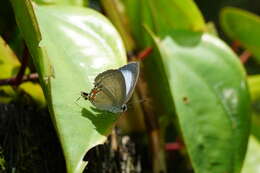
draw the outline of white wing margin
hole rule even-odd
[[[132,95],[133,92],[136,85],[137,81],[139,77],[139,75],[140,67],[139,62],[131,62],[126,65],[118,69],[123,74],[125,81],[126,92],[126,96],[125,103],[129,100]]]

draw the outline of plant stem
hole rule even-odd
[[[38,80],[38,75],[37,73],[33,73],[31,74],[22,76],[22,80],[21,78],[20,83],[28,81],[34,81]],[[12,77],[14,78],[2,79],[0,81],[0,86],[3,85],[17,85],[17,77]]]
[[[152,47],[149,47],[147,48],[142,51],[138,53],[137,57],[139,60],[143,60],[151,54],[153,49]]]
[[[144,102],[143,101],[142,106],[144,113],[144,117],[147,131],[150,145],[150,149],[152,154],[152,158],[153,172],[155,173],[159,173],[166,172],[166,169],[164,157],[164,149],[162,146],[159,124],[157,116],[154,113],[154,111],[152,107],[152,104],[148,102]],[[142,71],[140,73],[139,82],[137,83],[137,87],[139,95],[144,98],[149,96],[149,91],[147,83],[144,79]]]
[[[155,115],[151,105],[149,102],[143,102],[142,105],[144,116],[147,131],[150,145],[150,149],[152,154],[153,173],[159,173],[166,172],[166,166],[164,158],[164,147],[163,147],[160,135],[159,124],[158,117]],[[118,9],[119,5],[120,7],[119,1],[115,0],[101,0],[102,5],[107,15],[111,20],[118,30],[121,35],[126,46],[127,52],[134,52],[136,45],[133,38],[130,34],[129,29],[126,24],[127,18],[123,12]],[[137,84],[138,93],[141,98],[149,97],[149,90],[147,82],[145,80],[142,69],[141,67],[140,73],[139,80]],[[131,57],[131,60],[137,60],[137,59],[141,60],[145,57],[151,52],[151,48],[147,48],[149,49],[143,52],[142,52],[136,57]],[[137,58],[141,56],[143,58]]]
[[[29,55],[27,47],[25,47],[24,53],[23,55],[22,64],[20,69],[13,83],[15,86],[18,86],[21,82],[23,78],[28,62],[29,59]]]
[[[245,50],[240,56],[240,60],[244,65],[246,63],[251,56],[252,55],[249,51]]]

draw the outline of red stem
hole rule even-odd
[[[252,55],[249,51],[245,50],[240,56],[240,60],[244,65],[246,63],[251,56]]]
[[[22,76],[22,78],[19,83],[25,82],[28,81],[34,81],[38,80],[38,75],[37,73],[33,73],[28,75]],[[13,78],[4,79],[0,80],[0,85],[17,85],[17,77],[13,77]]]
[[[153,51],[152,47],[149,47],[145,49],[138,53],[137,58],[141,60],[143,60],[152,53],[152,49]]]
[[[28,62],[29,58],[29,54],[27,53],[29,53],[27,48],[25,48],[23,56],[22,63],[21,67],[13,83],[13,85],[17,86],[21,83],[26,69]]]

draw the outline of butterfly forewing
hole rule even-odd
[[[95,86],[101,83],[102,80],[107,77],[111,75],[113,75],[113,73],[117,70],[108,70],[106,71],[105,71],[101,73],[96,76],[94,84]]]

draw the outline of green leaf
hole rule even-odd
[[[260,86],[260,75],[255,75],[253,76],[249,76],[248,80],[251,97],[252,103],[252,123],[251,132],[260,142]]]
[[[260,161],[260,144],[259,140],[258,140],[253,136],[250,137],[250,138],[247,152],[246,157],[242,171],[242,173],[260,173],[259,165]]]
[[[171,32],[170,34],[162,38],[154,36],[159,50],[161,54],[164,68],[176,109],[186,146],[196,173],[236,173],[240,171],[245,154],[250,125],[250,103],[246,80],[245,72],[235,54],[219,39],[209,34],[203,33],[197,33],[179,30]]]
[[[137,44],[140,48],[144,48],[151,45],[151,41],[149,37],[143,27],[143,25],[147,25],[156,33],[162,34],[172,29],[186,29],[196,31],[201,31],[205,30],[205,23],[202,15],[196,5],[192,0],[159,0],[161,1],[155,0],[120,0],[124,3],[128,16],[131,30],[135,39],[137,40]]]
[[[249,12],[235,8],[225,8],[221,11],[220,15],[220,19],[221,25],[224,30],[228,36],[232,38],[234,40],[238,41],[247,49],[254,54],[257,59],[258,62],[260,62],[260,17],[253,14]]]
[[[16,56],[10,48],[8,44],[4,41],[2,37],[0,35],[0,67],[1,69],[0,74],[0,78],[9,78],[16,74],[18,67],[19,69],[20,63],[17,59]]]
[[[133,41],[129,33],[128,27],[126,24],[124,13],[121,11],[119,10],[122,8],[120,2],[116,0],[101,0],[101,3],[107,16],[117,29],[119,32],[122,38],[125,45],[127,51],[133,51],[134,47]]]
[[[47,5],[64,5],[79,6],[87,6],[88,0],[32,0],[38,4]]]
[[[135,40],[135,44],[137,45],[138,49],[143,49],[149,46],[153,43],[151,37],[148,35],[143,26],[146,25],[150,27],[148,28],[153,28],[153,22],[151,8],[149,8],[149,0],[120,0],[123,2],[127,18],[129,23],[129,27],[132,35]]]
[[[97,145],[104,142],[114,123],[117,117],[116,115],[96,110],[89,102],[82,99],[76,102],[80,95],[80,91],[85,91],[89,92],[93,87],[93,81],[96,75],[108,69],[118,68],[126,63],[125,51],[121,40],[116,30],[106,18],[92,10],[83,8],[54,6],[46,7],[34,6],[33,9],[29,1],[12,0],[12,2],[17,20],[33,58],[35,64],[38,71],[50,111],[53,117],[53,122],[56,128],[63,150],[66,162],[68,172],[82,172],[86,164],[83,160],[84,155],[88,150]],[[26,18],[26,20],[18,20],[22,18]]]
[[[159,0],[161,1],[156,0],[152,0],[150,1],[149,1],[152,12],[153,17],[156,25],[155,25],[157,33],[161,33],[161,34],[168,31],[172,29],[185,29],[195,31],[203,31],[205,26],[204,20],[201,13],[200,12],[195,3],[191,0]]]
[[[25,82],[21,84],[20,84],[18,88],[15,89],[11,86],[5,85],[7,86],[1,86],[0,89],[0,102],[5,103],[7,103],[13,100],[18,99],[20,90],[18,89],[21,89],[31,96],[39,105],[40,107],[44,107],[46,105],[45,102],[41,87],[37,84],[33,84],[32,82]],[[1,68],[0,75],[0,79],[6,79],[11,78],[16,76],[20,67],[20,63],[17,58],[13,51],[10,48],[6,42],[0,36],[0,70]]]
[[[148,47],[153,47],[153,43],[152,40],[145,30],[143,26],[147,26],[157,34],[164,34],[173,29],[205,30],[205,23],[201,14],[199,10],[194,2],[190,0],[186,1],[172,0],[164,0],[160,1],[148,0],[120,0],[125,3],[125,8],[129,18],[130,27],[139,50],[144,49]],[[172,106],[172,101],[168,99],[168,94],[157,94],[160,93],[167,93],[170,91],[167,87],[167,80],[162,74],[164,70],[161,64],[158,60],[159,55],[156,50],[153,50],[153,53],[143,61],[144,63],[144,68],[145,76],[146,80],[149,85],[150,94],[154,97],[154,106],[155,114],[160,115],[165,115],[174,114],[174,110]],[[160,85],[153,85],[159,81]]]
[[[19,61],[17,60],[15,55],[8,45],[3,39],[4,38],[0,37],[0,75],[0,79],[5,79],[13,77],[17,71],[20,65]],[[5,103],[7,103],[12,99],[10,98],[15,96],[15,92],[11,86],[1,86],[0,89],[0,102]]]
[[[21,84],[20,83],[19,88],[20,88],[28,94],[37,104],[40,108],[45,107],[46,107],[46,102],[41,86],[37,83],[29,82],[25,82]]]

